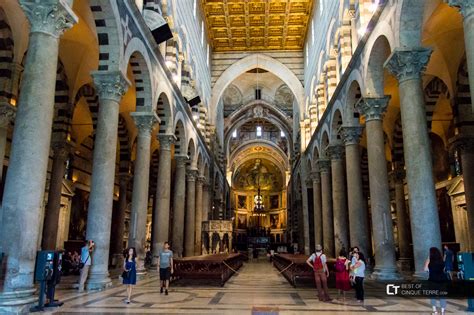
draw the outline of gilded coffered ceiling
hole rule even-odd
[[[270,50],[302,50],[311,12],[313,0],[201,0],[202,6],[205,17],[209,35],[215,52],[229,51]]]

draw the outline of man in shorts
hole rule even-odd
[[[158,259],[158,265],[160,276],[160,293],[163,293],[163,290],[165,290],[165,295],[168,295],[168,291],[170,278],[173,271],[173,253],[170,249],[169,242],[165,242],[162,250],[160,251]]]

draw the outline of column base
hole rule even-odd
[[[412,271],[413,259],[409,258],[399,258],[399,259],[397,262],[398,267],[400,271],[407,272]]]
[[[412,275],[413,279],[416,280],[427,280],[429,276],[429,273],[426,271],[415,271]]]
[[[372,280],[380,281],[391,280],[402,280],[403,276],[400,274],[396,268],[382,268],[375,266],[374,271],[370,274],[369,278]]]
[[[30,308],[34,307],[38,301],[38,297],[34,295],[37,290],[33,288],[24,290],[11,292],[4,292],[0,293],[0,313],[9,314],[30,314]]]
[[[108,271],[107,274],[103,275],[102,274],[98,275],[89,275],[89,277],[87,280],[86,285],[86,289],[89,291],[99,291],[104,290],[112,286],[112,281],[109,276]]]

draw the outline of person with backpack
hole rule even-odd
[[[338,299],[342,294],[345,301],[345,295],[346,291],[349,291],[351,287],[349,277],[349,265],[351,261],[347,259],[347,255],[345,249],[341,249],[339,253],[339,257],[336,259],[335,268],[336,285],[336,289],[338,289]]]
[[[318,292],[318,296],[320,301],[328,302],[332,300],[331,299],[328,294],[327,279],[329,276],[329,271],[327,265],[327,260],[325,256],[322,251],[322,246],[318,244],[315,248],[315,252],[308,258],[306,262],[314,271],[316,285]]]

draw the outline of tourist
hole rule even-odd
[[[125,304],[130,304],[131,300],[132,289],[135,284],[136,286],[136,279],[137,273],[136,269],[137,263],[137,256],[135,247],[129,247],[124,256],[125,259],[123,267],[123,271],[122,276],[123,280],[123,284],[126,285],[127,293],[127,299],[125,299]]]
[[[346,291],[349,291],[351,287],[349,279],[349,265],[351,262],[347,257],[345,249],[341,249],[339,253],[339,257],[336,259],[335,268],[336,285],[336,289],[338,289],[338,299],[342,294],[344,301],[346,296],[345,295]]]
[[[359,252],[359,248],[356,246],[354,247],[352,247],[349,254],[349,259],[351,260],[350,265],[354,265],[356,262],[356,260],[354,256],[354,253]],[[349,272],[349,278],[351,286],[354,286],[355,284],[355,278],[353,270],[350,269]]]
[[[165,290],[165,295],[168,295],[169,284],[171,276],[173,273],[173,253],[170,249],[169,242],[164,242],[163,250],[160,251],[158,259],[158,265],[160,276],[160,293],[163,293],[163,290]]]
[[[454,264],[454,255],[453,251],[449,249],[448,245],[444,245],[444,255],[443,260],[444,258],[445,271],[448,279],[451,280],[452,280],[452,276]]]
[[[445,264],[444,264],[442,255],[439,249],[435,247],[431,247],[429,251],[429,256],[425,262],[424,270],[429,272],[429,276],[428,281],[433,282],[438,288],[441,283],[446,281],[447,279],[444,269]],[[438,314],[437,307],[437,300],[439,300],[441,310],[441,314],[445,314],[447,303],[446,298],[431,298],[431,302],[432,308],[434,314]]]
[[[94,241],[90,240],[85,240],[83,248],[82,246],[81,250],[80,263],[81,261],[80,269],[79,292],[83,292],[84,290],[84,286],[87,279],[90,267],[92,263],[92,259],[91,255],[95,247]]]
[[[353,257],[355,258],[355,262],[353,265],[352,262],[350,268],[353,272],[354,276],[354,285],[356,293],[356,298],[358,302],[362,303],[364,300],[364,287],[363,283],[365,275],[365,259],[364,255],[360,252],[356,251],[354,251]]]
[[[306,262],[314,271],[315,280],[318,293],[319,300],[327,302],[331,300],[328,293],[327,280],[329,276],[329,271],[327,265],[327,260],[325,256],[322,251],[322,246],[318,244],[315,248],[315,252],[308,258]]]

